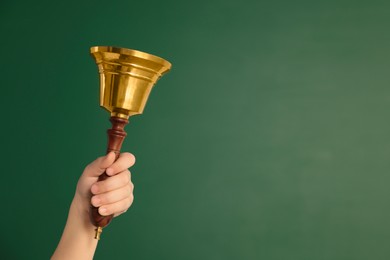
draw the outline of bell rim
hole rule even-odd
[[[160,57],[144,52],[137,50],[120,47],[108,46],[94,46],[90,48],[90,53],[92,54],[100,52],[105,52],[114,53],[132,56],[139,58],[140,58],[153,61],[166,67],[167,71],[171,69],[172,64],[168,61]]]

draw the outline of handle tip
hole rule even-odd
[[[98,226],[100,227],[97,227],[95,230],[95,237],[94,238],[98,240],[100,240],[100,236],[103,230],[102,227]]]

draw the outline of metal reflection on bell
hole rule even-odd
[[[105,46],[99,46],[95,47],[91,47],[90,51],[98,66],[100,77],[100,105],[110,112],[112,116],[127,118],[133,115],[141,114],[143,111],[152,88],[159,78],[164,74],[169,71],[171,67],[171,63],[159,57],[150,54],[135,50]]]

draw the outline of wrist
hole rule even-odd
[[[94,237],[95,232],[95,228],[89,219],[89,209],[87,203],[83,203],[83,201],[76,194],[70,206],[67,222],[59,244],[55,252],[52,257],[53,260],[71,259],[78,260],[92,259],[97,246],[98,242]]]
[[[72,201],[69,212],[69,218],[73,218],[79,222],[80,222],[81,226],[82,227],[87,230],[94,230],[95,226],[91,223],[90,216],[90,211],[91,205],[84,199],[86,198],[81,198],[79,194],[76,193]]]

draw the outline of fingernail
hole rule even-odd
[[[110,175],[113,173],[113,169],[112,168],[108,168],[107,170],[106,168],[106,172],[109,176]]]
[[[108,210],[104,207],[100,207],[99,209],[99,213],[102,214],[106,213],[107,211]]]
[[[98,193],[98,189],[99,190],[97,185],[93,185],[91,188],[91,192],[94,194]]]
[[[101,202],[100,198],[95,196],[95,197],[92,198],[93,202],[94,205],[97,206],[101,203]]]

